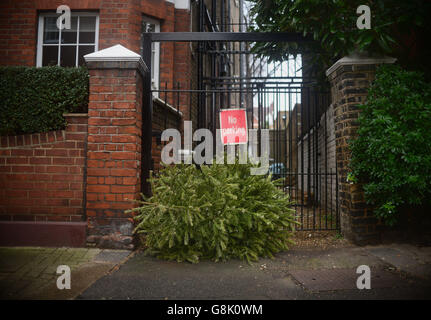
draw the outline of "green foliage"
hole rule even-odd
[[[337,232],[334,237],[336,240],[340,240],[344,238],[342,234],[338,231]]]
[[[83,68],[64,68],[56,66],[38,68],[34,67],[0,67],[0,135],[11,135],[40,132],[62,129],[66,124],[62,113],[71,112],[86,112],[88,103],[88,71]]]
[[[375,214],[384,220],[387,224],[392,225],[396,222],[401,208],[405,206],[429,205],[431,201],[431,84],[424,81],[423,74],[416,72],[407,72],[396,66],[381,66],[377,72],[375,81],[369,92],[367,102],[361,106],[362,112],[359,119],[358,137],[351,144],[352,155],[350,180],[362,183],[368,203],[375,206]]]
[[[151,177],[153,196],[142,203],[140,207],[133,210],[138,212],[136,218],[138,222],[135,232],[144,234],[146,244],[149,252],[161,258],[180,261],[198,262],[202,258],[212,259],[216,261],[237,257],[249,261],[256,261],[260,255],[272,257],[274,253],[288,249],[289,239],[296,224],[288,197],[272,182],[270,177],[261,175],[250,175],[250,165],[239,165],[241,164],[200,166],[181,164],[164,168],[158,178]]]
[[[275,60],[286,59],[289,54],[309,54],[310,58],[316,59],[309,65],[315,67],[311,72],[318,72],[330,66],[338,59],[355,51],[362,51],[371,54],[385,54],[398,58],[399,63],[418,63],[411,59],[410,54],[422,55],[424,59],[420,59],[420,67],[424,67],[430,52],[426,45],[431,29],[428,16],[431,11],[431,2],[427,0],[378,0],[372,1],[352,0],[250,0],[252,4],[251,14],[252,20],[257,25],[251,30],[262,32],[290,32],[299,33],[312,38],[316,42],[304,43],[281,42],[277,43],[257,43],[254,49],[258,52],[269,56]],[[359,5],[368,5],[371,10],[371,29],[357,29],[356,22],[360,14],[355,13]],[[416,49],[412,49],[413,42]]]

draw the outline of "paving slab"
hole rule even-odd
[[[400,290],[395,290],[392,288],[376,288],[369,290],[356,290],[358,289],[350,290],[328,291],[317,292],[313,294],[313,299],[318,300],[430,300],[431,292],[429,287],[405,287]]]
[[[291,274],[305,289],[316,292],[340,290],[357,290],[357,280],[359,275],[357,274],[355,269],[323,269],[321,270],[296,270],[291,272]],[[419,285],[419,283],[405,278],[400,275],[383,269],[373,268],[371,271],[371,289],[382,288],[395,288],[413,286]]]
[[[35,259],[39,254],[39,252],[33,248],[21,247],[23,248],[12,249],[14,248],[0,248],[0,272],[4,273],[8,273],[15,272],[27,264]]]
[[[236,260],[218,263],[203,261],[198,264],[182,263],[161,260],[141,254],[137,254],[123,265],[114,273],[100,279],[77,298],[82,299],[221,299],[294,299],[303,298],[306,293],[285,275],[277,276],[260,268],[261,264],[248,265],[242,261]]]
[[[360,265],[367,265],[371,267],[384,267],[388,265],[388,263],[374,256],[360,247],[354,247],[352,248],[338,248],[321,250],[319,249],[311,249],[293,250],[281,253],[277,255],[277,259],[271,260],[268,262],[267,267],[271,269],[280,269],[286,272],[294,270],[308,270],[329,269],[340,268],[338,269],[356,268]]]
[[[0,248],[0,300],[7,299],[71,299],[77,296],[95,281],[115,268],[115,266],[126,259],[132,252],[125,250],[107,250],[106,253],[102,250],[93,248],[60,248],[14,247]],[[70,267],[71,271],[71,290],[58,290],[56,282],[58,276],[56,272],[59,265],[66,265]]]
[[[422,248],[411,245],[403,244],[404,245],[381,246],[369,246],[363,249],[371,254],[394,267],[398,270],[405,272],[419,278],[431,280],[431,249],[422,247]]]
[[[130,252],[123,250],[112,250],[106,249],[94,256],[94,262],[99,262],[120,263],[122,261],[127,258],[130,253]]]

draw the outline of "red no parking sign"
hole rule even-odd
[[[247,130],[247,126],[246,109],[225,109],[220,111],[220,116],[221,138],[224,145],[246,144],[248,140]]]

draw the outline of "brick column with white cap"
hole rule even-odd
[[[327,70],[326,74],[331,85],[331,95],[334,117],[336,144],[336,156],[338,180],[338,197],[341,231],[344,236],[357,244],[366,244],[380,241],[380,231],[382,226],[375,217],[370,207],[366,204],[361,186],[347,181],[351,156],[349,141],[356,137],[358,126],[358,119],[360,112],[359,105],[365,102],[368,94],[368,90],[375,76],[376,68],[381,64],[394,63],[396,59],[389,57],[370,57],[363,53],[355,53],[339,60]]]
[[[88,112],[88,140],[87,163],[86,191],[86,213],[88,225],[88,233],[87,242],[99,247],[112,248],[133,248],[133,241],[132,237],[133,225],[132,215],[124,212],[135,206],[133,200],[139,199],[141,190],[141,164],[142,152],[141,147],[142,125],[142,96],[143,82],[147,69],[140,55],[120,45],[115,46],[89,54],[84,56],[90,75],[90,86]]]

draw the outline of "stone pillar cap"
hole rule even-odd
[[[391,57],[386,56],[376,57],[371,57],[366,53],[358,53],[356,52],[344,57],[340,59],[331,66],[326,72],[326,76],[329,76],[331,74],[341,66],[346,65],[374,64],[393,63],[398,59]]]
[[[112,62],[136,62],[140,64],[146,72],[148,69],[140,55],[130,50],[119,44],[118,44],[111,47],[91,53],[83,56],[86,62],[103,62],[107,61]]]

